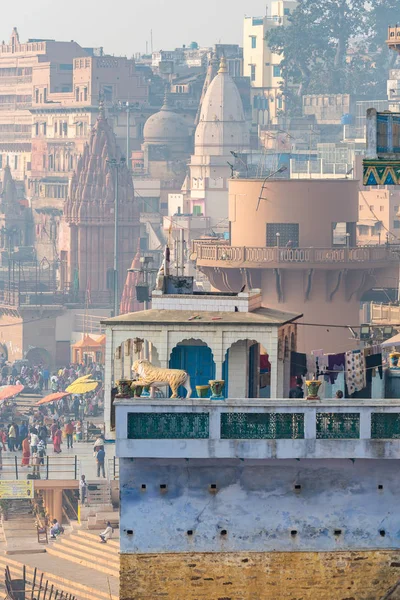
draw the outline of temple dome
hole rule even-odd
[[[143,130],[144,142],[150,144],[158,144],[179,143],[187,145],[189,137],[188,127],[183,117],[176,113],[170,105],[167,96],[160,111],[151,116],[146,122]]]
[[[213,79],[207,91],[202,104],[199,122],[195,134],[195,155],[228,156],[231,151],[248,151],[250,144],[249,128],[245,120],[243,106],[237,86],[228,72],[225,58],[223,56],[217,76]]]

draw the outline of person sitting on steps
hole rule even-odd
[[[107,543],[107,539],[111,539],[113,532],[114,531],[111,525],[110,521],[107,521],[106,529],[98,535],[101,538],[100,543]]]

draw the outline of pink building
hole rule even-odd
[[[214,288],[222,291],[237,292],[245,285],[249,288],[261,288],[263,306],[305,314],[301,322],[311,325],[299,325],[299,350],[306,351],[322,348],[327,352],[342,352],[354,345],[348,326],[359,326],[359,310],[361,297],[372,287],[392,287],[398,276],[398,257],[385,247],[356,246],[356,223],[358,219],[358,182],[354,180],[280,180],[232,179],[229,183],[229,207],[230,243],[201,240],[194,242],[194,256],[197,266],[209,279]]]

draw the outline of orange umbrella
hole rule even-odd
[[[69,393],[67,392],[57,392],[51,394],[44,397],[36,403],[36,405],[40,405],[48,403],[59,400],[64,397],[69,395]]]
[[[19,385],[9,385],[4,387],[0,392],[0,400],[6,400],[15,396],[22,392],[25,386],[21,384]]]

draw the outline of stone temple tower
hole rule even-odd
[[[118,249],[119,268],[118,278],[120,294],[126,278],[126,274],[136,251],[140,230],[138,206],[135,200],[132,179],[127,167],[123,165],[113,172],[108,161],[115,158],[119,163],[121,156],[120,150],[116,144],[115,136],[101,107],[98,119],[93,129],[90,140],[79,161],[76,173],[71,177],[68,198],[65,204],[65,221],[69,226],[70,248],[68,260],[69,282],[79,282],[79,290],[84,292],[90,290],[91,294],[97,292],[110,294],[113,288],[114,218],[116,177],[118,177],[118,203],[119,211],[118,228],[119,232]]]

